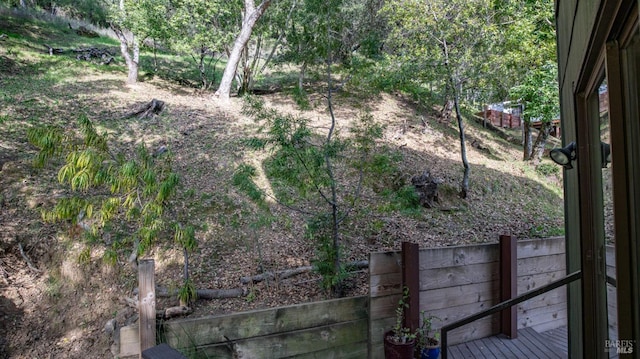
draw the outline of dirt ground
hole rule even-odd
[[[26,119],[40,105],[56,102],[60,111],[51,116],[71,122],[80,113],[85,112],[99,129],[110,133],[115,146],[125,149],[144,143],[150,148],[166,145],[174,156],[174,166],[181,175],[183,188],[194,188],[198,219],[207,229],[198,233],[198,249],[191,259],[192,277],[198,289],[223,289],[244,287],[248,293],[246,297],[196,302],[192,316],[248,310],[325,299],[329,296],[318,287],[318,274],[308,273],[285,280],[242,285],[238,278],[259,273],[311,265],[313,245],[303,238],[304,217],[272,203],[271,210],[277,220],[269,226],[254,230],[248,225],[256,218],[246,200],[229,182],[238,163],[245,162],[259,166],[264,154],[238,150],[240,140],[255,132],[259,125],[241,112],[242,102],[236,98],[223,102],[207,94],[158,80],[150,80],[131,86],[124,86],[120,75],[90,73],[71,82],[54,85],[51,92],[29,97],[2,110],[5,116]],[[0,216],[0,358],[110,358],[117,354],[113,336],[114,328],[135,322],[137,313],[126,304],[125,298],[132,298],[136,282],[136,271],[125,263],[115,268],[102,264],[100,249],[92,251],[92,264],[78,265],[77,257],[83,247],[66,228],[41,221],[39,209],[49,207],[67,191],[55,181],[55,168],[34,169],[30,161],[36,149],[27,144],[22,126],[6,123],[0,126]],[[425,247],[497,241],[499,233],[527,237],[532,231],[531,208],[501,208],[513,204],[498,201],[507,193],[529,188],[532,195],[542,190],[562,205],[562,199],[548,188],[559,186],[558,178],[537,181],[525,180],[519,150],[481,131],[470,130],[470,140],[484,146],[469,146],[469,160],[473,167],[471,196],[463,202],[451,190],[442,194],[441,209],[427,210],[418,218],[390,212],[368,220],[365,213],[354,213],[353,227],[344,238],[346,260],[366,260],[369,252],[400,248],[400,241],[409,240]],[[428,169],[449,189],[457,188],[462,173],[455,124],[440,123],[430,112],[419,109],[401,96],[383,94],[365,101],[337,97],[335,106],[341,132],[347,133],[353,119],[365,110],[386,127],[382,144],[403,154],[399,167],[405,180]],[[148,255],[156,260],[156,283],[174,289],[181,281],[182,253],[174,248],[158,247]],[[285,112],[304,115],[320,130],[328,126],[323,96],[311,95],[313,110],[301,112],[289,97],[281,92],[262,96],[266,103]],[[167,105],[164,113],[152,119],[140,121],[121,119],[122,115],[153,98],[162,99]],[[347,295],[360,295],[368,292],[366,270],[361,270],[347,280]],[[176,300],[161,300],[159,307],[177,305]],[[363,201],[374,201],[374,193],[364,192]],[[368,224],[374,220],[378,224],[374,231]]]

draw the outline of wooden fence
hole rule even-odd
[[[420,310],[441,319],[434,322],[436,328],[484,310],[499,302],[499,244],[484,244],[482,245],[424,249],[419,251],[419,266]],[[383,358],[383,334],[392,328],[395,321],[395,309],[401,296],[402,278],[402,261],[400,252],[372,253],[370,257],[370,358]],[[523,240],[517,242],[517,279],[518,295],[565,276],[564,238],[552,238],[548,239]],[[537,330],[550,329],[566,325],[566,288],[559,288],[517,305],[518,328],[531,327]],[[499,320],[498,315],[479,320],[451,332],[448,338],[450,345],[492,335],[499,331]]]
[[[398,252],[370,253],[370,295],[216,316],[174,320],[164,322],[158,335],[166,342],[192,358],[366,358],[383,358],[383,334],[392,328],[395,322],[395,310],[401,295],[402,281],[402,253]],[[417,268],[408,268],[419,272],[419,310],[440,318],[434,322],[436,328],[479,312],[500,302],[499,264],[500,250],[498,243],[481,245],[423,249],[418,252]],[[565,276],[565,238],[554,238],[517,241],[517,293],[522,294]],[[562,287],[517,305],[517,328],[531,327],[539,331],[551,329],[566,325],[566,289]],[[449,345],[493,335],[499,331],[499,317],[495,315],[474,322],[452,331],[448,335]],[[610,338],[615,339],[617,322],[616,316],[615,287],[609,286],[609,316]],[[126,338],[138,338],[137,329],[126,327],[121,332],[121,347],[139,347],[139,343]],[[615,278],[614,248],[607,247],[607,273]],[[129,336],[127,331],[135,332]]]
[[[245,312],[230,315],[212,316],[166,322],[163,327],[163,335],[166,342],[191,358],[355,358],[367,358],[368,342],[368,296],[362,296]]]
[[[495,127],[506,128],[518,128],[522,126],[522,121],[520,115],[507,113],[500,111],[487,109],[487,110],[476,113],[476,115],[480,117],[485,119]]]

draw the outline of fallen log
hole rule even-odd
[[[177,306],[173,307],[169,307],[162,310],[156,310],[156,318],[161,319],[168,319],[181,316],[185,316],[192,313],[193,309],[189,307],[185,306]]]
[[[313,270],[313,266],[303,266],[296,268],[290,269],[273,272],[266,272],[256,275],[249,277],[241,277],[239,281],[243,284],[256,283],[266,280],[269,280],[277,278],[280,279],[284,279],[305,273],[309,272]],[[365,261],[357,261],[348,263],[346,266],[347,271],[351,271],[368,267],[368,261],[364,260]]]
[[[134,116],[138,116],[138,119],[142,119],[152,117],[160,113],[164,108],[164,102],[156,99],[152,99],[152,101],[141,106],[137,109],[129,113],[125,114],[122,118],[124,119],[129,118]]]
[[[198,289],[196,292],[198,299],[212,299],[233,298],[242,297],[248,295],[248,290],[245,288],[234,288],[230,289]]]
[[[156,318],[161,319],[167,319],[175,317],[187,315],[192,313],[193,309],[189,307],[180,305],[180,306],[170,307],[163,309],[156,310]],[[121,301],[128,306],[138,311],[138,300],[129,297],[121,298]]]
[[[233,288],[229,289],[196,289],[197,299],[206,299],[208,300],[215,299],[234,298],[246,296],[248,294],[248,290],[245,288]],[[166,287],[156,286],[156,297],[163,297],[167,298],[172,297],[177,297],[178,293],[178,289],[170,290]],[[138,293],[138,288],[135,288],[133,292],[136,296]]]
[[[46,44],[42,44],[47,48],[47,52],[50,56],[56,54],[60,54],[64,53],[64,50],[61,48],[55,48]]]

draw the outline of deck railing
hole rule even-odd
[[[447,332],[477,320],[511,307],[525,301],[565,285],[582,278],[581,271],[577,271],[570,274],[564,278],[550,283],[539,288],[520,295],[516,297],[497,304],[485,310],[447,325],[443,326],[440,330],[441,336],[441,347],[442,359],[447,359]]]

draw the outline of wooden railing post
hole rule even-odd
[[[517,245],[516,238],[508,235],[500,235],[500,302],[505,301],[517,297]],[[517,306],[512,306],[501,311],[500,332],[510,338],[517,338]]]
[[[140,260],[138,264],[139,296],[138,300],[139,318],[140,357],[142,359],[142,352],[146,349],[156,346],[156,299],[155,290],[154,267],[154,259]]]
[[[408,328],[413,332],[419,327],[420,314],[419,311],[420,300],[419,295],[419,248],[418,244],[407,242],[402,242],[402,273],[403,287],[407,287],[409,290],[409,298],[408,307],[405,307],[404,314],[404,326]]]

